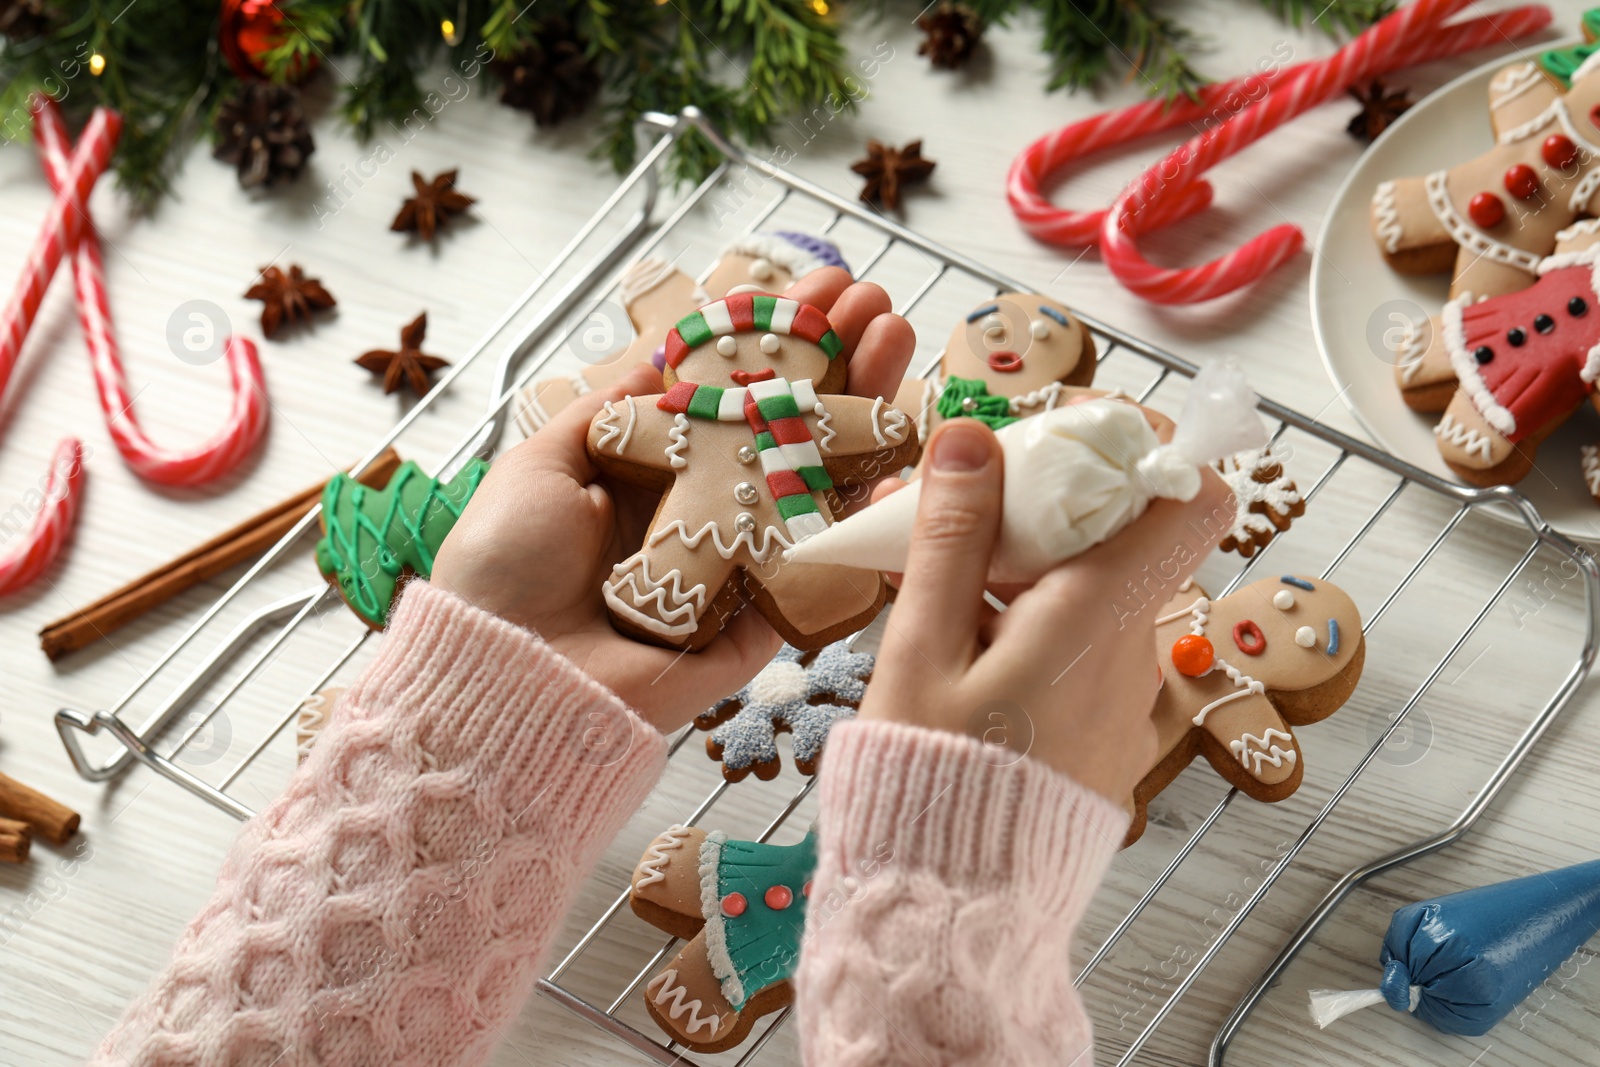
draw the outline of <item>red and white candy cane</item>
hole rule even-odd
[[[97,390],[112,440],[129,466],[141,477],[163,484],[192,486],[208,482],[234,469],[258,443],[266,426],[265,384],[256,348],[247,338],[229,337],[224,351],[232,388],[232,404],[222,427],[210,439],[189,449],[169,450],[154,444],[139,424],[128,389],[112,321],[100,244],[92,226],[84,230],[73,256],[73,271],[80,322],[91,358]],[[56,189],[70,188],[64,184],[81,156],[93,150],[81,142],[69,159],[70,142],[58,108],[51,100],[35,110],[35,132],[46,177]],[[87,203],[74,202],[74,208],[88,218]]]
[[[61,441],[53,458],[39,510],[27,535],[0,558],[0,596],[22,588],[40,576],[59,554],[72,527],[78,507],[84,475],[82,445],[76,438],[66,438]]]
[[[1184,303],[1214,298],[1259,278],[1299,251],[1304,237],[1294,226],[1278,226],[1226,256],[1196,269],[1166,269],[1149,264],[1139,255],[1134,238],[1206,208],[1213,192],[1199,174],[1286,121],[1364,78],[1531,33],[1547,25],[1552,17],[1546,7],[1526,6],[1445,26],[1441,24],[1471,0],[1422,0],[1375,25],[1329,58],[1251,75],[1202,89],[1197,101],[1179,101],[1170,108],[1156,100],[1065,127],[1032,144],[1014,163],[1008,179],[1008,200],[1025,227],[1042,240],[1083,245],[1098,240],[1112,272],[1133,291],[1155,302]],[[1227,120],[1187,142],[1130,184],[1107,211],[1080,212],[1057,208],[1044,198],[1040,186],[1054,171],[1087,153],[1214,114],[1217,109],[1233,112]]]

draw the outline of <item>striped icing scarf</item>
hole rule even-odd
[[[777,377],[743,387],[704,386],[681,380],[656,402],[661,410],[714,421],[746,421],[753,432],[765,479],[789,534],[796,543],[826,528],[827,523],[811,494],[834,486],[822,463],[820,452],[803,418],[802,410],[815,410],[819,401],[810,380],[789,381]]]

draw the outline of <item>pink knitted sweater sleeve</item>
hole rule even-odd
[[[528,995],[544,954],[581,881],[657,780],[664,758],[664,739],[613,696],[536,637],[417,581],[402,597],[376,659],[341,701],[327,730],[284,794],[247,825],[222,870],[213,897],[181,936],[173,960],[101,1045],[93,1067],[268,1067],[455,1067],[482,1062]]]
[[[946,1064],[1051,1065],[1087,1062],[1092,1030],[1071,980],[1069,954],[1074,929],[1127,830],[1128,815],[1111,802],[1034,760],[998,761],[980,743],[959,736],[886,723],[848,722],[834,728],[820,774],[819,864],[812,888],[796,988],[805,1062],[830,1067],[941,1067]]]

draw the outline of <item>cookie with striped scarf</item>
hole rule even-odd
[[[1293,728],[1317,722],[1336,712],[1351,696],[1361,676],[1365,652],[1361,617],[1349,595],[1325,579],[1285,575],[1254,582],[1222,598],[1210,599],[1200,587],[1186,582],[1162,608],[1137,600],[1132,611],[1160,611],[1155,621],[1156,645],[1162,680],[1152,717],[1157,730],[1157,762],[1136,788],[1129,806],[1134,816],[1124,844],[1137,840],[1145,832],[1147,804],[1200,755],[1231,785],[1257,801],[1277,802],[1295,793],[1303,777],[1304,758]]]
[[[766,293],[742,293],[711,303],[680,320],[665,338],[663,378],[668,392],[608,402],[591,423],[586,447],[597,467],[609,475],[665,494],[638,551],[618,564],[602,588],[612,622],[621,633],[668,647],[698,651],[748,600],[796,649],[818,649],[867,625],[884,604],[883,576],[849,567],[784,563],[781,552],[832,523],[839,491],[900,469],[919,457],[918,436],[909,416],[880,399],[844,394],[848,366],[841,341],[820,309]]]
[[[636,262],[623,273],[616,290],[620,307],[608,302],[575,332],[569,346],[585,364],[577,373],[551,375],[537,380],[519,392],[514,419],[525,436],[533,433],[579,396],[611,385],[634,366],[649,359],[662,368],[662,339],[680,317],[741,287],[780,292],[817,270],[828,266],[850,270],[835,244],[823,238],[792,230],[751,233],[731,241],[700,283],[674,263],[653,255]],[[624,315],[635,336],[628,342],[622,320]]]
[[[1062,304],[1042,294],[1005,293],[980,304],[955,325],[941,355],[937,378],[908,380],[897,395],[896,405],[916,415],[919,434],[925,441],[944,418],[975,417],[997,430],[1019,418],[1049,410],[1088,390],[1096,369],[1096,350],[1092,333]]]

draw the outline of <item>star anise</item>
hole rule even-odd
[[[915,25],[927,35],[918,50],[918,55],[927,55],[934,68],[957,69],[967,61],[976,49],[981,37],[983,26],[980,16],[969,6],[956,0],[942,0],[933,9],[917,18]]]
[[[1407,89],[1398,89],[1391,92],[1386,91],[1383,81],[1375,78],[1370,81],[1364,90],[1352,87],[1348,91],[1349,95],[1361,104],[1361,110],[1348,122],[1347,131],[1352,137],[1370,144],[1390,126],[1392,122],[1412,106]]]
[[[300,265],[291,265],[287,274],[275,265],[261,270],[260,279],[245,294],[246,299],[261,300],[264,304],[260,320],[263,333],[267,338],[274,338],[282,327],[300,322],[310,322],[314,311],[330,309],[336,306],[336,300],[317,279],[306,277]]]
[[[384,394],[394,393],[404,383],[419,397],[426,394],[433,384],[429,376],[432,371],[451,365],[445,359],[423,353],[420,348],[426,333],[427,316],[425,311],[401,330],[401,343],[398,351],[376,350],[366,352],[355,360],[357,364],[376,375],[382,375]]]
[[[922,143],[920,139],[909,143],[902,149],[887,146],[875,140],[867,141],[867,157],[853,164],[851,170],[867,179],[859,198],[865,202],[881,201],[885,207],[895,211],[899,209],[901,188],[904,184],[926,180],[936,166],[935,162],[921,157]]]
[[[432,240],[439,225],[453,216],[465,212],[476,200],[454,189],[459,170],[451,169],[435,176],[431,182],[425,180],[420,173],[413,171],[411,175],[416,195],[407,199],[390,226],[392,231],[414,230],[425,240]]]

